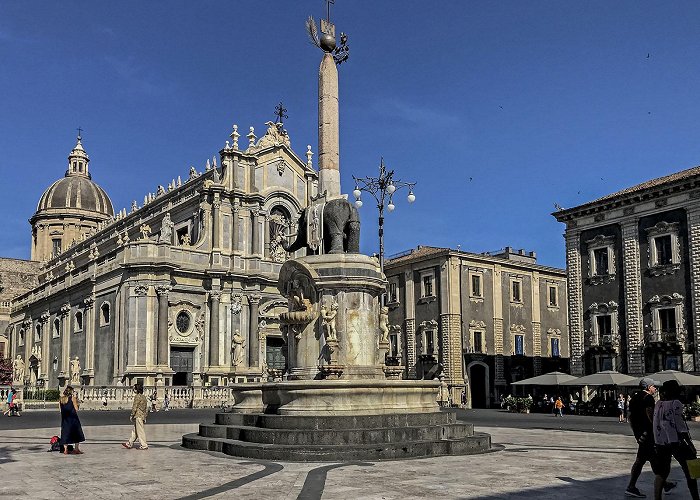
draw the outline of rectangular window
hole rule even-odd
[[[398,336],[396,332],[392,332],[389,336],[390,344],[390,356],[394,357],[398,356]]]
[[[482,279],[481,275],[477,274],[471,274],[471,296],[476,297],[482,297]]]
[[[560,357],[559,339],[557,338],[551,338],[550,342],[551,348],[551,356],[554,357]]]
[[[654,238],[654,242],[656,253],[656,265],[664,265],[671,264],[673,260],[672,249],[672,240],[671,235],[665,235]]]
[[[609,274],[608,248],[601,248],[593,250],[595,271],[594,274],[600,276]]]
[[[430,330],[426,330],[426,354],[434,354],[434,331]]]
[[[675,333],[676,331],[676,319],[675,308],[667,308],[665,309],[659,309],[659,316],[661,331],[662,334]]]
[[[389,286],[389,303],[396,303],[398,300],[397,288],[397,284],[395,283],[390,283]]]
[[[552,307],[558,307],[558,298],[557,287],[555,286],[550,285],[548,288],[548,298],[549,306]]]
[[[611,319],[612,319],[610,315],[600,315],[596,316],[596,320],[598,332],[598,336],[608,335],[612,335],[612,323]]]
[[[433,276],[424,276],[423,279],[423,296],[426,297],[432,297],[433,295]]]
[[[473,331],[473,351],[477,353],[479,353],[483,352],[483,332],[479,331],[475,331],[474,333]]]
[[[512,281],[511,284],[511,301],[514,302],[522,302],[521,283],[520,281]]]
[[[61,254],[62,249],[61,248],[61,239],[52,239],[52,256],[55,257]]]
[[[679,361],[679,357],[677,356],[667,356],[665,362],[665,370],[679,370],[679,367],[681,363]]]
[[[524,336],[522,335],[515,335],[514,338],[514,354],[517,355],[524,355]]]
[[[613,370],[613,362],[612,357],[608,356],[604,356],[600,358],[600,362],[599,367],[600,367],[600,371],[608,371]]]

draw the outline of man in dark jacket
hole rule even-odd
[[[640,389],[632,397],[629,404],[629,421],[635,438],[638,444],[636,459],[632,467],[630,481],[624,495],[631,497],[642,498],[646,496],[636,487],[636,483],[646,462],[650,463],[652,471],[656,474],[659,469],[659,464],[654,444],[653,425],[653,414],[656,401],[654,397],[660,382],[644,376],[640,381],[639,385]],[[665,482],[663,491],[668,492],[677,485],[673,482]]]

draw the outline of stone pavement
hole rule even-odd
[[[636,448],[630,436],[555,430],[480,427],[476,430],[492,433],[494,443],[504,446],[501,451],[480,455],[365,463],[278,463],[238,459],[215,453],[185,450],[179,446],[181,434],[197,431],[197,424],[147,424],[150,449],[146,451],[126,450],[119,445],[131,433],[128,424],[84,427],[87,441],[83,446],[84,455],[72,456],[46,452],[50,436],[58,432],[56,428],[0,430],[0,498],[50,499],[114,499],[118,498],[165,499],[237,498],[242,499],[405,499],[409,498],[480,499],[534,498],[543,499],[622,499]],[[637,485],[651,497],[653,476],[647,466]],[[673,493],[675,499],[691,498],[682,481]],[[681,480],[682,472],[676,465],[670,474],[672,479]]]

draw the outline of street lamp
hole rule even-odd
[[[371,194],[376,201],[379,212],[379,259],[381,272],[384,273],[384,242],[383,237],[384,211],[385,207],[391,213],[395,208],[393,197],[394,193],[403,188],[408,188],[407,202],[412,203],[416,200],[414,192],[415,182],[405,182],[398,179],[394,179],[394,170],[387,171],[384,164],[382,156],[379,168],[380,172],[378,177],[368,177],[358,178],[353,176],[356,185],[353,194],[356,199],[355,204],[357,208],[362,207],[361,193],[364,192]]]

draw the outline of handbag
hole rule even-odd
[[[697,459],[697,452],[689,433],[685,433],[680,437],[679,444],[679,454],[681,459],[688,461]]]

